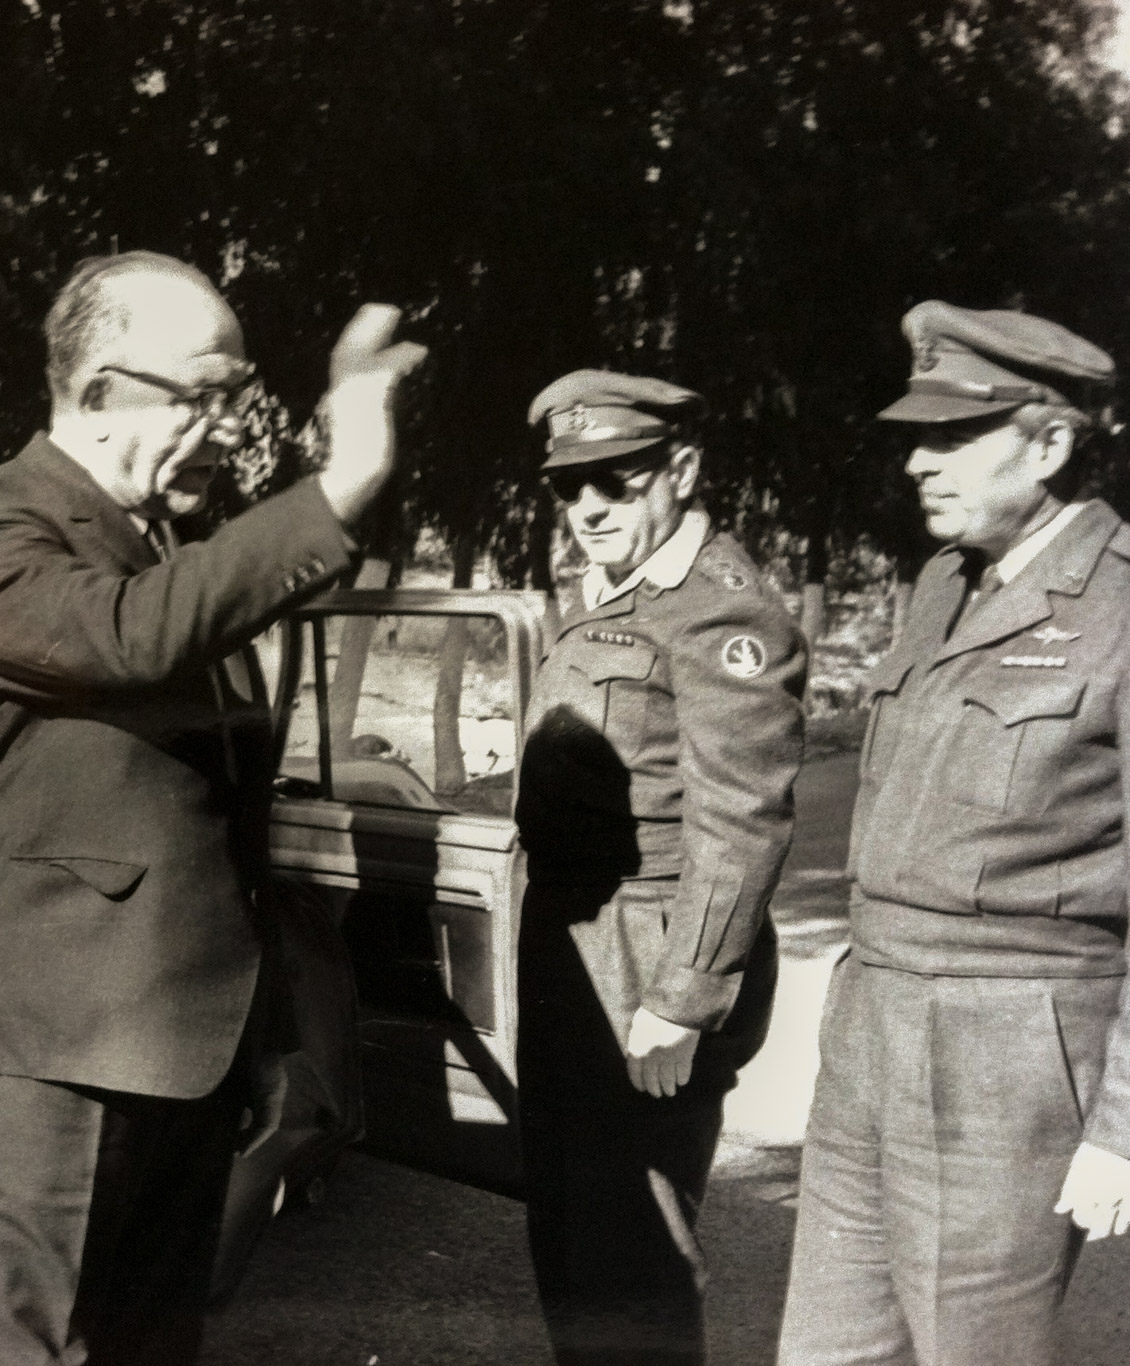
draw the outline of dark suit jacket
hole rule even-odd
[[[203,1096],[219,1082],[232,1061],[256,985],[261,939],[251,895],[262,873],[268,783],[260,744],[265,716],[229,695],[221,707],[222,662],[289,607],[345,569],[354,548],[313,480],[298,484],[161,563],[128,516],[67,456],[39,435],[0,474],[0,1072],[156,1095]]]

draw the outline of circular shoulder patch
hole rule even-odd
[[[755,636],[742,634],[735,636],[728,640],[722,648],[722,663],[727,672],[738,678],[751,679],[764,672],[767,662],[767,652],[763,643]]]

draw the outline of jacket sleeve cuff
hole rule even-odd
[[[682,1026],[712,1032],[721,1027],[733,1009],[742,981],[743,972],[715,973],[677,967],[667,970],[661,982],[653,982],[641,1000],[643,1007],[661,1018]]]

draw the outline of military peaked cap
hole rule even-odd
[[[1114,378],[1114,362],[1104,351],[1051,321],[1016,311],[975,311],[932,299],[916,305],[903,317],[902,330],[914,352],[908,394],[878,414],[882,419],[920,423],[935,423],[1006,414],[1028,403],[1071,406],[1086,412],[1097,405],[1096,387],[1110,386]]]
[[[543,389],[532,401],[527,419],[532,426],[548,418],[547,468],[612,460],[656,446],[676,435],[677,423],[702,412],[706,404],[699,394],[658,379],[632,376],[606,371],[588,369],[571,372]]]

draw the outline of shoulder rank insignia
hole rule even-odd
[[[767,664],[767,652],[765,646],[757,637],[750,635],[737,635],[728,640],[722,648],[722,663],[727,672],[740,679],[751,679],[763,673]]]
[[[1050,645],[1056,643],[1074,641],[1080,637],[1080,633],[1067,631],[1048,625],[1038,630],[1031,632],[1032,637],[1044,645]]]
[[[735,566],[731,560],[708,553],[699,560],[699,568],[705,577],[730,591],[740,591],[748,587],[750,582],[748,576]]]

